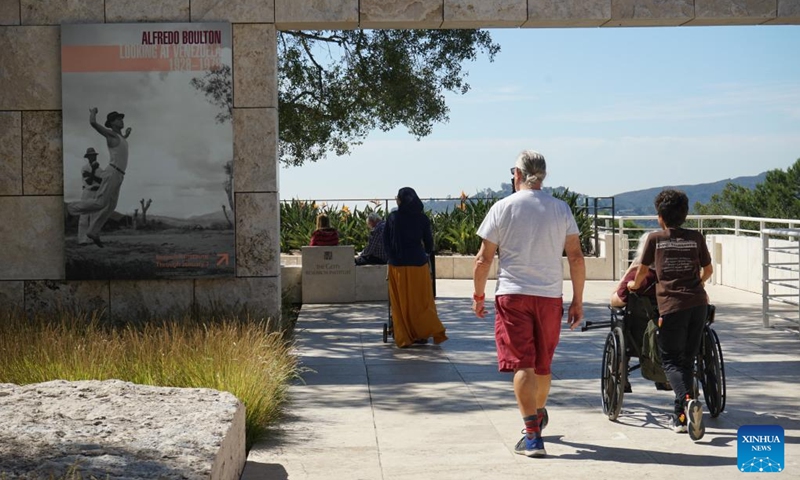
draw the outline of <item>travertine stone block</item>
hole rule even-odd
[[[28,195],[63,195],[62,121],[61,112],[53,111],[38,111],[34,112],[22,112],[22,132],[23,148],[22,155],[23,177],[23,194]]]
[[[291,265],[281,265],[281,276],[280,280],[281,286],[281,302],[285,301],[291,303],[302,303],[302,266],[298,264]]]
[[[0,112],[0,195],[22,195],[22,145],[21,112]]]
[[[234,107],[244,107],[277,108],[277,33],[274,25],[253,24],[233,25],[233,39],[234,49],[233,53],[234,79]]]
[[[2,0],[0,3],[0,25],[20,25],[20,0]]]
[[[350,303],[356,301],[356,267],[354,261],[354,247],[350,245],[342,245],[338,246],[326,246],[302,247],[302,296],[304,304],[335,303]]]
[[[63,23],[103,23],[105,16],[104,0],[21,0],[21,24],[26,25],[59,25]]]
[[[528,0],[528,20],[523,27],[592,27],[602,25],[611,19],[611,0]]]
[[[387,265],[364,265],[355,267],[355,302],[362,302],[386,301],[389,299],[388,288]]]
[[[777,17],[777,4],[775,0],[695,0],[695,19],[688,25],[720,25],[743,24],[760,24]]]
[[[280,267],[279,205],[277,193],[236,193],[236,257],[237,277],[270,277],[279,275]]]
[[[693,0],[612,0],[612,19],[605,26],[660,26],[681,25],[686,23],[694,18],[694,5]]]
[[[60,312],[85,313],[89,315],[96,314],[100,316],[107,316],[109,304],[109,281],[72,281],[68,282],[47,280],[25,282],[25,310],[29,315],[40,314],[48,314]]]
[[[454,278],[454,256],[435,256],[435,278],[440,279],[450,279]]]
[[[61,106],[60,65],[60,26],[15,26],[13,27],[0,27],[0,52],[2,52],[2,67],[0,79],[0,110],[59,110]]]
[[[280,277],[252,277],[244,278],[195,279],[195,305],[201,315],[205,313],[247,313],[256,318],[270,318],[276,321],[280,318],[281,306]]]
[[[132,321],[148,318],[156,318],[181,317],[190,313],[193,302],[193,295],[194,287],[193,280],[145,280],[141,281],[110,281],[110,315],[112,320],[117,322]]]
[[[771,24],[791,24],[796,25],[800,24],[800,0],[777,0],[778,3],[777,8],[777,18],[769,22]]]
[[[116,22],[177,22],[190,20],[190,0],[105,0],[106,23]]]
[[[276,192],[278,183],[277,141],[278,135],[278,113],[276,108],[266,108],[262,109],[234,109],[233,115],[234,137],[234,184],[236,192]]]
[[[191,0],[191,20],[195,22],[228,21],[234,23],[273,23],[275,18],[275,4],[273,0]]]
[[[7,312],[21,312],[24,307],[24,281],[0,281],[0,313]]]
[[[473,274],[474,264],[474,257],[460,256],[453,256],[453,274],[452,278],[457,279],[465,279],[472,278]]]
[[[358,26],[359,14],[358,10],[359,0],[275,0],[275,23],[277,28],[282,30],[351,29]]]
[[[0,198],[0,237],[2,244],[0,251],[0,280],[21,280],[64,279],[64,225],[63,220],[64,210],[62,197],[54,196],[13,196]]]
[[[416,29],[427,28],[438,28],[443,24],[444,10],[444,0],[360,0],[360,27],[365,28],[412,28]]]
[[[527,0],[444,0],[444,19],[443,28],[479,28],[502,27],[519,27],[527,20]]]

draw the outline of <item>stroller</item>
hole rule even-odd
[[[612,421],[617,419],[621,410],[629,374],[635,370],[640,369],[644,378],[656,382],[657,387],[666,384],[666,376],[661,366],[655,343],[655,324],[659,317],[657,307],[650,298],[631,293],[626,306],[621,308],[609,306],[611,320],[602,322],[585,322],[582,331],[600,328],[610,328],[604,344],[600,379],[601,395],[604,414]],[[723,355],[718,336],[712,327],[715,317],[715,305],[709,305],[707,317],[702,332],[701,348],[695,361],[694,397],[697,398],[701,387],[710,416],[715,419],[724,409],[726,401],[726,384]],[[634,358],[639,359],[639,363],[631,366],[629,361]]]

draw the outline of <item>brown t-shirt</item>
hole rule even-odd
[[[697,231],[679,228],[673,228],[651,233],[647,239],[641,261],[646,265],[654,263],[658,280],[656,290],[659,313],[663,315],[698,306],[708,304],[707,296],[700,278],[701,267],[705,267],[711,263],[710,255],[703,235]]]

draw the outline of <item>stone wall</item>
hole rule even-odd
[[[67,304],[121,313],[142,310],[167,312],[193,305],[245,304],[274,316],[280,312],[280,283],[278,203],[276,29],[548,27],[771,24],[800,24],[800,0],[136,0],[0,0],[0,245],[0,300],[4,306],[40,311]],[[60,23],[145,22],[229,21],[233,23],[235,200],[236,204],[236,278],[219,280],[64,282],[62,161],[61,154]]]
[[[277,147],[277,99],[275,5],[272,0],[137,0],[1,0],[0,5],[0,245],[0,305],[32,312],[50,311],[60,307],[102,310],[119,319],[140,312],[159,314],[181,313],[192,307],[243,306],[273,317],[280,314],[280,292]],[[61,92],[60,81],[60,23],[149,22],[229,21],[233,23],[234,110],[233,114],[236,221],[236,277],[224,279],[64,282]]]

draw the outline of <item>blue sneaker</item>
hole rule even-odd
[[[528,456],[529,457],[542,457],[546,456],[546,452],[543,440],[541,437],[535,438],[530,438],[526,435],[521,438],[521,440],[515,445],[515,453]]]

